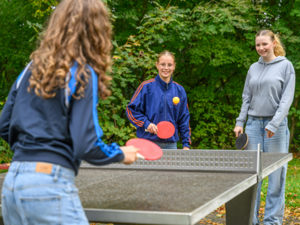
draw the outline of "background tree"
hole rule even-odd
[[[135,136],[135,129],[126,118],[125,111],[127,105],[135,90],[142,81],[155,77],[157,73],[155,66],[157,54],[164,50],[169,50],[175,54],[177,65],[174,74],[174,80],[182,85],[187,91],[191,115],[192,141],[192,148],[211,149],[233,149],[235,139],[233,131],[235,120],[239,113],[242,102],[241,96],[247,72],[251,64],[257,61],[259,57],[254,46],[254,37],[258,30],[270,28],[281,36],[283,42],[286,46],[287,57],[293,64],[298,75],[300,67],[299,39],[300,13],[300,0],[222,0],[218,1],[194,0],[159,0],[155,1],[143,0],[135,1],[105,0],[110,13],[114,31],[112,56],[114,62],[110,74],[114,78],[111,88],[114,94],[106,100],[99,102],[99,121],[106,135],[104,139],[109,142],[116,141],[123,145],[126,140]],[[4,102],[12,83],[29,60],[29,55],[35,47],[38,35],[47,17],[57,4],[56,0],[12,0],[0,2],[0,63],[1,81],[0,102]],[[297,76],[295,99],[289,115],[289,125],[291,132],[291,150],[299,152],[300,146],[300,115],[299,97],[300,93],[299,78]]]

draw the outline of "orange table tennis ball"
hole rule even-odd
[[[173,102],[176,106],[180,101],[180,99],[178,97],[174,97],[173,100]]]

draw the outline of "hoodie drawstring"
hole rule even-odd
[[[263,73],[265,68],[264,68],[263,68],[262,72],[259,77],[258,80],[257,89],[260,89],[261,87],[261,83],[263,82],[261,82],[264,77],[267,73],[270,67],[271,67],[271,63],[267,68],[265,73]],[[265,63],[263,63],[264,66],[265,67]]]

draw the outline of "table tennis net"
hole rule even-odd
[[[151,161],[140,159],[130,165],[126,165],[119,163],[115,163],[105,166],[95,166],[91,165],[86,162],[82,162],[80,168],[115,169],[134,169],[157,170],[177,170],[200,171],[206,171],[243,172],[256,173],[257,165],[257,151],[222,150],[163,150],[163,156],[159,160]]]

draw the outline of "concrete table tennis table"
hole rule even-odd
[[[258,151],[214,150],[164,150],[163,158],[156,161],[146,161],[140,159],[131,165],[115,164],[102,167],[95,167],[83,161],[76,180],[76,185],[79,190],[80,198],[89,222],[108,222],[116,224],[158,224],[181,225],[193,225],[222,205],[226,205],[226,225],[252,224],[253,213],[258,182],[285,164],[292,160],[292,154],[278,153],[262,153]],[[0,189],[3,182],[5,174],[0,174]]]

